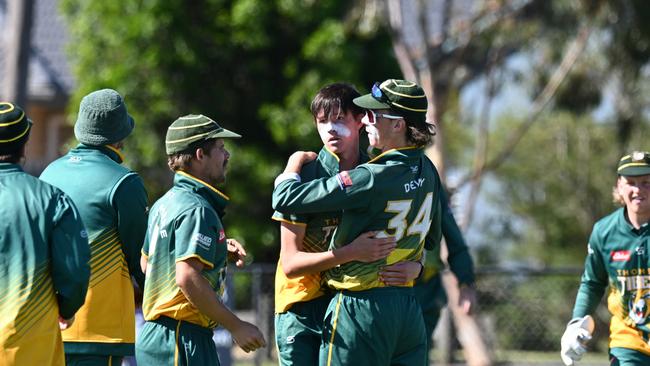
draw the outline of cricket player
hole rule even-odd
[[[242,137],[221,127],[213,120],[203,115],[188,115],[179,118],[169,126],[166,136],[166,150],[169,168],[175,172],[173,187],[154,204],[149,217],[148,226],[141,262],[146,278],[143,301],[143,313],[146,321],[138,337],[136,348],[136,361],[142,365],[219,365],[215,344],[212,339],[213,329],[219,324],[230,331],[236,343],[247,353],[266,345],[263,335],[255,326],[239,319],[219,300],[223,292],[228,251],[228,240],[221,219],[229,198],[217,189],[216,185],[224,182],[230,155],[223,140]]]
[[[383,151],[380,155],[354,169],[340,172],[333,177],[316,179],[302,184],[298,173],[303,163],[314,159],[317,154],[298,152],[292,155],[283,174],[277,178],[273,198],[273,208],[282,212],[308,213],[329,210],[344,210],[330,249],[336,249],[349,243],[363,232],[378,231],[378,237],[393,236],[397,243],[396,249],[385,259],[370,263],[350,262],[328,270],[325,275],[328,286],[337,291],[326,311],[320,359],[321,365],[426,365],[426,339],[421,310],[414,295],[411,282],[402,287],[386,286],[379,278],[380,267],[403,261],[421,260],[424,244],[431,249],[439,246],[441,235],[441,211],[438,197],[441,186],[435,167],[425,155],[423,149],[431,140],[433,132],[426,120],[427,99],[423,91],[416,83],[403,80],[390,79],[374,85],[370,94],[354,99],[355,104],[368,110],[362,122],[366,125],[370,145]]]
[[[322,342],[322,328],[325,311],[331,298],[330,292],[321,287],[321,272],[349,261],[372,262],[385,258],[395,247],[394,237],[375,238],[372,232],[362,234],[348,245],[329,251],[329,241],[340,220],[341,212],[334,211],[300,215],[283,213],[276,211],[272,217],[281,224],[281,252],[275,279],[275,332],[280,364],[284,366],[295,365],[317,365],[320,346]],[[334,83],[325,86],[317,93],[311,105],[311,110],[318,133],[324,145],[316,160],[305,165],[300,172],[303,181],[336,175],[339,171],[351,169],[368,159],[366,154],[361,153],[359,147],[359,130],[362,126],[361,120],[366,111],[355,105],[353,99],[361,96],[352,85],[344,83]],[[391,285],[401,285],[416,278],[422,269],[421,262],[406,262],[402,264],[391,266],[384,271],[384,283]]]
[[[0,254],[0,365],[14,366],[33,365],[65,365],[63,346],[60,330],[73,324],[75,314],[84,301],[90,276],[88,239],[79,214],[71,199],[60,190],[24,172],[20,165],[25,155],[25,146],[28,139],[32,124],[20,107],[8,102],[0,102]]]
[[[82,99],[74,131],[76,137],[80,144],[52,163],[42,172],[41,179],[59,188],[70,196],[77,206],[86,227],[91,254],[91,277],[85,303],[78,313],[76,322],[62,333],[65,346],[66,362],[69,366],[106,365],[121,365],[123,357],[134,354],[135,334],[135,309],[132,277],[142,289],[144,277],[139,265],[139,257],[146,228],[147,194],[142,180],[138,174],[121,165],[124,159],[122,152],[123,140],[130,135],[134,127],[134,120],[128,113],[122,96],[113,89],[102,89],[88,94]]]
[[[622,207],[595,223],[588,244],[584,270],[573,310],[573,318],[569,323],[561,339],[561,358],[566,365],[572,365],[579,360],[586,351],[586,346],[591,337],[594,327],[591,317],[607,288],[608,298],[608,308],[611,315],[609,345],[610,365],[615,366],[650,365],[650,326],[648,305],[650,301],[650,254],[648,245],[650,236],[650,153],[643,151],[636,151],[619,159],[617,170],[618,177],[613,191],[614,199]]]

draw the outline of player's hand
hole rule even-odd
[[[58,321],[60,330],[63,330],[68,329],[73,323],[75,318],[73,315],[72,317],[68,319],[64,319],[63,317],[59,316],[58,317]]]
[[[589,314],[582,318],[577,318],[570,321],[561,339],[561,359],[566,366],[573,366],[575,361],[579,361],[587,350],[586,347],[588,342],[591,340],[593,331],[595,326],[593,319]]]
[[[303,165],[306,163],[316,159],[318,155],[314,152],[308,151],[297,151],[292,154],[288,160],[287,165],[283,173],[299,173]]]
[[[243,351],[247,353],[266,346],[266,342],[262,334],[258,328],[254,325],[245,321],[241,321],[241,322],[231,333],[235,342]]]
[[[470,314],[473,312],[476,302],[476,292],[473,286],[461,285],[459,289],[459,295],[458,306],[464,314]]]
[[[377,238],[377,232],[367,232],[360,235],[356,238],[348,245],[342,248],[352,251],[351,259],[354,260],[367,263],[386,258],[396,247],[396,242],[394,237],[390,237]]]
[[[241,244],[235,239],[230,238],[226,240],[227,242],[228,257],[229,261],[234,262],[236,266],[241,268],[245,266],[245,261],[247,254],[245,250]]]
[[[402,286],[416,279],[419,275],[422,269],[422,264],[417,261],[403,261],[388,266],[384,266],[379,273],[379,280],[388,286]]]

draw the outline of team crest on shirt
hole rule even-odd
[[[647,293],[639,294],[630,298],[628,302],[628,315],[631,320],[637,325],[642,325],[646,323],[648,319],[648,304],[650,301],[650,293],[645,292]]]
[[[338,182],[339,186],[341,190],[345,190],[347,187],[351,187],[353,184],[353,182],[348,172],[349,171],[344,171],[342,172],[341,172],[336,175]]]

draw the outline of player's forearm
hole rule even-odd
[[[212,320],[218,323],[231,332],[239,326],[241,320],[235,315],[222,303],[217,298],[215,292],[206,279],[201,275],[199,271],[187,269],[179,272],[177,270],[176,282],[184,295],[192,305],[193,305],[203,314]]]
[[[300,251],[289,254],[281,258],[283,271],[287,277],[292,278],[308,274],[319,273],[339,265],[353,260],[351,252],[346,247],[342,247],[333,251],[315,253],[303,252]]]

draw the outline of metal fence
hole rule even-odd
[[[582,269],[578,268],[536,270],[524,269],[478,268],[477,273],[477,283],[478,305],[475,317],[481,332],[481,337],[486,344],[493,365],[561,365],[559,357],[559,340],[570,317]],[[275,264],[254,264],[243,270],[230,271],[227,302],[240,317],[257,325],[264,333],[268,343],[266,348],[250,354],[245,354],[234,345],[226,331],[218,331],[215,336],[223,365],[277,365],[276,349],[274,341],[273,308]],[[453,327],[444,327],[452,323],[450,312],[444,312],[434,337],[435,347],[430,356],[431,364],[464,364],[464,354],[460,343],[455,339]],[[597,325],[590,351],[581,366],[596,365],[607,365],[607,342],[609,314],[602,303],[595,316]]]

